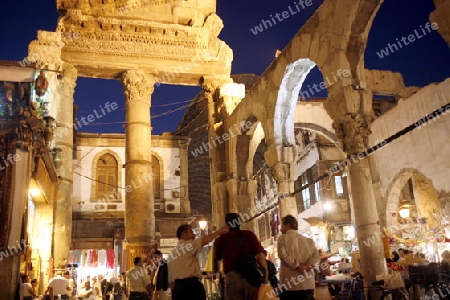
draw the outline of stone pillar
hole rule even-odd
[[[188,148],[189,142],[185,140],[179,140],[180,156],[180,187],[181,185],[180,194],[180,198],[182,213],[190,214],[191,210],[190,202],[189,198],[188,181]]]
[[[280,201],[279,204],[279,214],[281,218],[289,214],[298,217],[298,211],[295,197],[291,195],[294,189],[294,179],[292,178],[294,174],[293,169],[293,165],[297,157],[295,145],[290,146],[284,146],[270,147],[264,156],[271,167],[272,173],[278,185],[278,197]],[[274,164],[274,157],[278,157]]]
[[[226,152],[225,141],[221,138],[224,132],[223,127],[222,118],[218,109],[219,105],[219,88],[224,84],[232,81],[229,77],[225,78],[219,78],[213,77],[211,78],[203,78],[202,87],[204,91],[204,96],[208,102],[208,139],[210,163],[210,179],[212,206],[212,227],[218,228],[218,225],[224,217],[227,212],[222,211],[218,206],[218,202],[224,199],[220,200],[215,197],[214,188],[218,182],[226,181]]]
[[[151,254],[155,245],[155,228],[153,182],[153,178],[151,162],[151,131],[150,108],[151,103],[150,99],[154,89],[155,77],[141,70],[129,70],[124,73],[122,79],[125,97],[126,119],[125,129],[126,141],[126,150],[125,177],[126,185],[125,208],[125,238],[127,242],[126,255],[127,269],[133,266],[133,261],[134,257],[139,256],[143,258]]]
[[[369,286],[372,282],[376,280],[375,275],[386,274],[386,268],[379,221],[379,216],[373,189],[371,172],[368,159],[357,155],[358,153],[363,152],[367,149],[367,138],[370,133],[370,124],[373,120],[373,116],[356,113],[354,114],[348,114],[335,125],[337,137],[343,140],[344,150],[348,155],[348,186],[354,226],[359,245],[360,253],[360,263],[361,271],[365,278],[365,285]]]
[[[55,267],[57,267],[61,264],[65,264],[71,244],[72,216],[73,173],[73,99],[74,89],[76,85],[77,71],[73,66],[63,63],[62,68],[61,78],[57,84],[57,93],[59,97],[57,105],[59,109],[55,110],[56,128],[55,147],[62,149],[60,155],[62,163],[60,168],[57,172],[60,179],[54,210],[53,252]]]

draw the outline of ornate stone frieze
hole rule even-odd
[[[85,0],[57,0],[57,6],[59,11],[66,12],[72,10],[78,10],[84,14],[95,16],[120,16],[123,18],[131,18],[142,19],[194,26],[201,26],[206,17],[216,11],[216,0],[122,0],[95,1]]]
[[[337,138],[341,139],[343,141],[344,151],[348,154],[352,154],[365,151],[368,144],[368,138],[371,133],[370,126],[374,119],[374,117],[369,115],[364,115],[360,113],[355,114],[348,114],[339,120],[333,123],[333,127],[335,130]]]

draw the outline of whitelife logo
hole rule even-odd
[[[425,25],[425,29],[421,24],[420,26],[422,35],[417,31],[419,30],[414,30],[414,34],[409,34],[408,37],[401,36],[400,41],[397,37],[396,39],[396,43],[392,44],[390,43],[389,42],[387,47],[375,53],[379,56],[380,60],[381,59],[388,56],[398,50],[403,48],[403,46],[406,46],[415,41],[422,38],[433,31],[438,29],[438,25],[437,23],[433,23],[427,22]]]
[[[266,20],[262,19],[260,24],[250,29],[251,32],[255,35],[256,35],[263,32],[264,30],[277,24],[277,21],[280,22],[304,10],[308,7],[312,6],[312,0],[307,0],[305,1],[301,0],[299,1],[294,3],[293,7],[292,8],[289,4],[288,9],[280,13],[275,13],[275,16],[271,15],[269,15],[269,20]]]

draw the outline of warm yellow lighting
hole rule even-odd
[[[205,230],[207,226],[208,222],[209,221],[203,220],[199,220],[198,223],[201,230]]]
[[[355,237],[355,231],[353,226],[343,226],[343,230],[344,240],[348,241],[354,239]]]
[[[31,188],[30,187],[29,192],[32,197],[36,197],[41,195],[41,192],[39,188]]]
[[[410,215],[410,209],[413,205],[407,200],[405,199],[400,202],[399,211],[399,213],[400,217],[404,218],[408,218]]]
[[[404,218],[408,218],[410,214],[410,212],[409,208],[403,208],[399,210],[400,217]]]
[[[445,235],[446,239],[450,239],[450,228],[446,227],[444,228],[445,232]]]
[[[311,226],[310,228],[311,232],[313,235],[317,235],[318,234],[318,230],[319,230],[318,226]]]
[[[332,204],[329,202],[325,202],[323,205],[323,207],[325,211],[330,211],[332,208]]]

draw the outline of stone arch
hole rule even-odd
[[[96,179],[97,177],[97,171],[98,161],[103,155],[108,154],[112,155],[115,159],[117,162],[118,170],[117,179],[118,185],[117,189],[118,193],[118,199],[121,200],[123,195],[122,178],[122,172],[123,174],[122,168],[123,164],[122,160],[118,154],[114,151],[110,149],[106,149],[97,153],[93,158],[91,168],[92,168],[91,175],[92,173],[92,178]],[[90,198],[91,200],[95,200],[95,191],[97,183],[96,181],[92,181],[91,184],[91,194]]]
[[[344,155],[343,146],[341,141],[336,137],[335,133],[331,131],[326,128],[320,126],[320,125],[313,123],[297,123],[297,121],[294,125],[294,128],[298,128],[312,131],[317,133],[321,135],[331,142],[335,144],[335,145],[342,153]],[[345,155],[344,157],[343,155],[343,160],[345,157]]]
[[[293,112],[300,88],[307,74],[316,64],[328,84],[326,88],[329,96],[324,106],[332,120],[336,121],[349,113],[354,113],[366,108],[361,105],[359,91],[350,89],[342,89],[346,87],[365,85],[364,63],[363,56],[370,27],[382,1],[344,0],[337,5],[332,1],[326,0],[316,12],[292,39],[277,58],[266,70],[259,80],[247,94],[233,113],[239,115],[246,114],[242,110],[249,112],[261,107],[260,118],[266,133],[266,139],[275,155],[271,155],[272,159],[282,155],[280,146],[292,145],[294,141],[293,134]],[[341,16],[342,7],[346,7],[349,14],[345,17]],[[355,97],[343,96],[343,92],[359,94]],[[343,72],[348,72],[348,76],[343,76]],[[278,161],[274,161],[270,165],[275,165]]]
[[[274,118],[274,141],[276,145],[284,145],[286,146],[295,144],[294,135],[294,120],[296,108],[296,105],[301,87],[307,75],[315,65],[315,63],[309,59],[300,59],[287,66],[286,69],[285,74],[278,90],[277,99],[275,103]]]
[[[404,168],[397,173],[392,180],[387,190],[384,203],[386,204],[381,206],[382,207],[380,215],[384,216],[385,218],[384,222],[387,227],[394,226],[397,222],[398,208],[402,190],[409,180],[412,179],[414,201],[418,216],[427,218],[427,221],[430,228],[439,224],[438,215],[442,206],[438,198],[438,194],[433,185],[432,181],[416,169],[410,168]]]

